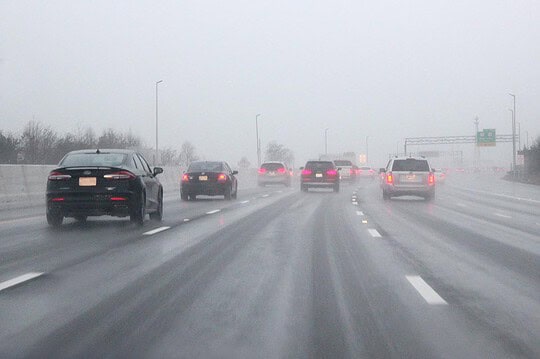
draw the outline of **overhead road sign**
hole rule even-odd
[[[481,131],[477,132],[476,145],[480,147],[492,147],[496,145],[496,130],[494,129],[483,129],[483,131]]]

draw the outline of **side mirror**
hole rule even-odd
[[[236,171],[235,169],[232,173],[233,175],[237,175],[238,173],[237,169]]]
[[[154,167],[153,171],[153,175],[155,176],[159,174],[163,173],[163,168],[159,167]]]
[[[380,168],[379,171],[379,173],[385,173],[386,171],[386,169],[384,168]]]

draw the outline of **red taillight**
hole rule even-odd
[[[258,171],[258,173],[262,175],[263,174],[265,174],[267,170],[265,169],[267,168],[260,168]]]
[[[124,197],[111,197],[111,199],[110,197],[111,201],[125,201],[128,199]]]
[[[327,170],[326,173],[328,176],[335,176],[339,173],[335,170],[331,169],[329,170]]]
[[[117,172],[106,174],[103,176],[103,178],[111,180],[128,180],[136,178],[136,176],[132,173],[128,171],[119,171]]]
[[[61,202],[65,200],[63,197],[59,197],[57,198],[52,198],[51,201],[54,202]]]
[[[387,173],[386,176],[386,183],[389,184],[393,184],[393,182],[394,182],[392,173]]]
[[[356,172],[357,175],[361,175],[362,171],[361,169],[357,169]]]
[[[53,171],[49,173],[48,180],[66,180],[71,178],[71,176],[67,174],[63,174],[63,173],[57,171]]]
[[[304,176],[308,176],[312,174],[312,171],[308,169],[304,169],[303,171],[302,169],[301,175]]]
[[[435,182],[435,177],[433,173],[429,173],[428,178],[428,183],[429,185],[433,185]]]
[[[220,173],[217,178],[217,181],[221,183],[226,182],[227,180],[227,175],[222,173]]]
[[[354,169],[350,169],[349,171],[350,175],[355,175],[356,174],[356,170]]]
[[[371,169],[368,171],[372,174],[375,172],[373,171],[375,170]]]
[[[182,178],[182,182],[189,182],[189,178],[188,174],[183,174]]]
[[[284,168],[280,168],[276,171],[281,174],[282,174],[286,173],[286,169]]]

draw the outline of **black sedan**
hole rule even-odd
[[[164,171],[161,167],[156,167],[152,170],[142,155],[134,151],[128,150],[106,149],[70,151],[60,162],[57,168],[50,172],[48,177],[46,197],[46,210],[47,222],[52,226],[61,226],[64,217],[73,217],[80,221],[85,221],[88,216],[95,216],[108,215],[121,217],[129,216],[132,222],[142,225],[148,212],[151,219],[161,221],[163,214],[163,188],[156,176]]]
[[[237,190],[238,184],[235,176],[239,172],[231,170],[230,166],[225,161],[197,161],[191,163],[182,177],[181,186],[181,200],[195,200],[197,195],[207,195],[212,196],[219,195],[223,195],[226,200],[237,199]]]

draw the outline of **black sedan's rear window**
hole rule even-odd
[[[66,167],[93,166],[116,167],[122,165],[126,159],[127,154],[121,153],[72,153],[74,154],[69,154],[64,157],[59,166]]]
[[[407,159],[403,160],[395,160],[393,164],[392,171],[430,171],[429,166],[427,160]]]
[[[333,162],[327,161],[312,161],[307,163],[305,167],[306,169],[315,170],[319,170],[324,171],[329,169],[334,168],[334,166]]]
[[[188,172],[214,172],[223,171],[223,166],[221,162],[211,162],[206,161],[202,162],[192,162],[188,168]]]
[[[261,168],[264,168],[269,171],[275,171],[279,169],[279,168],[283,168],[285,167],[281,164],[277,163],[265,163],[261,165]]]

